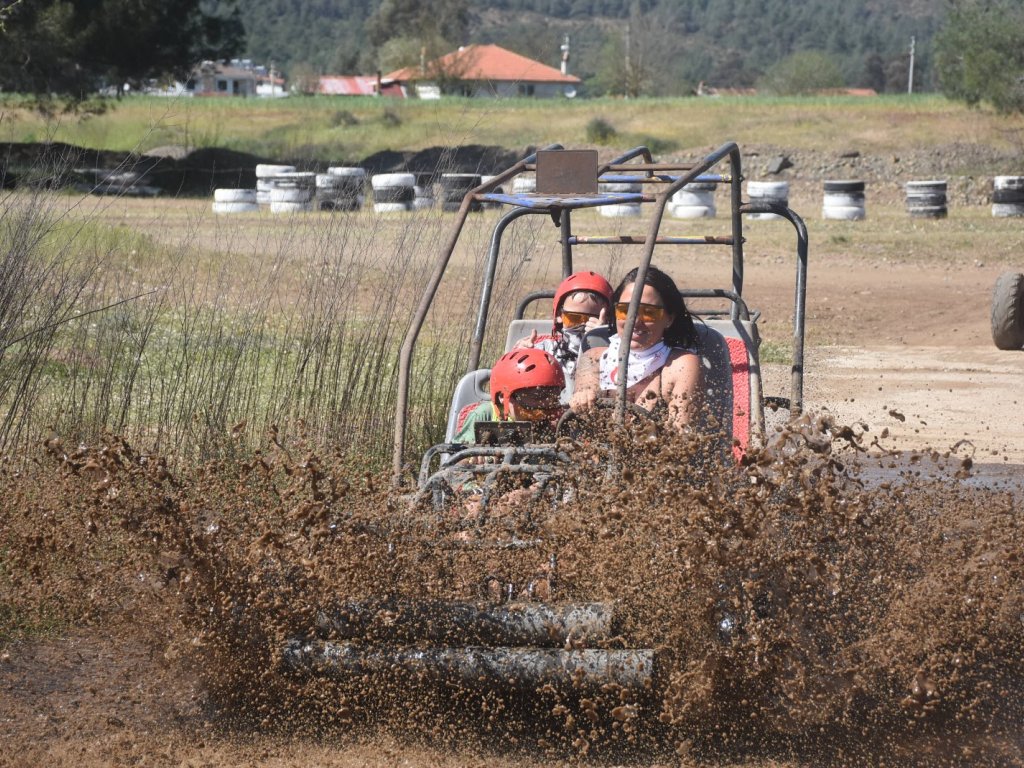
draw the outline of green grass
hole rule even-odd
[[[670,152],[713,147],[730,138],[744,144],[771,144],[799,149],[842,150],[885,153],[916,146],[941,146],[968,140],[1006,149],[1019,147],[1024,124],[1017,118],[965,107],[935,94],[865,97],[724,97],[720,98],[536,100],[532,99],[474,100],[461,98],[427,101],[364,97],[293,97],[278,100],[133,97],[107,102],[107,109],[42,115],[23,97],[7,95],[0,99],[0,141],[56,140],[97,149],[143,151],[170,144],[198,147],[227,147],[273,158],[305,157],[329,161],[355,161],[385,149],[416,150],[432,146],[497,145],[515,149],[557,142],[577,146],[588,143],[588,125],[602,119],[626,143],[643,141]]]

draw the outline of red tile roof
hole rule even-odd
[[[388,74],[383,79],[387,81],[409,81],[435,78],[435,73],[442,72],[464,81],[498,81],[577,84],[582,81],[573,75],[564,75],[557,69],[492,44],[488,45],[470,45],[445,55],[428,64],[425,72],[418,67],[408,67]]]

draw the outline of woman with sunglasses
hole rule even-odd
[[[673,280],[664,272],[651,265],[641,290],[640,303],[629,344],[628,362],[626,368],[627,400],[655,413],[663,410],[671,423],[681,428],[690,423],[699,406],[701,375],[700,359],[696,349],[697,337],[693,321]],[[616,322],[616,331],[603,346],[599,334],[588,334],[586,342],[590,347],[580,359],[575,391],[569,405],[577,412],[589,411],[599,397],[615,397],[620,379],[619,360],[623,332],[630,302],[637,288],[637,268],[626,275],[613,293],[612,300]]]
[[[592,271],[583,271],[574,273],[562,281],[556,290],[553,301],[553,325],[550,335],[538,336],[535,331],[530,337],[516,343],[516,348],[539,348],[552,355],[562,366],[567,382],[572,382],[583,336],[588,332],[609,322],[612,287],[604,277]]]

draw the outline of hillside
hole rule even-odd
[[[623,0],[434,0],[426,5],[450,9],[462,5],[467,12],[463,40],[446,40],[447,45],[494,42],[557,67],[564,34],[571,36],[571,71],[584,79],[587,94],[597,95],[608,88],[610,74],[625,58],[628,45],[635,60],[640,49],[650,70],[651,94],[672,95],[689,92],[700,81],[724,87],[751,86],[765,70],[796,51],[823,50],[835,60],[845,85],[900,93],[906,88],[910,38],[916,37],[915,81],[919,90],[933,89],[930,43],[946,12],[944,0],[919,0],[898,4],[867,0],[810,0],[796,5],[785,0],[665,0],[639,3]],[[394,66],[396,43],[383,50],[380,39],[413,41],[403,48],[418,57],[418,31],[402,24],[401,0],[386,0],[385,12],[380,14],[381,0],[248,0],[244,16],[248,56],[292,72],[356,73]]]

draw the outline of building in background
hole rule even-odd
[[[581,82],[579,78],[496,45],[469,45],[430,62],[422,62],[419,67],[409,67],[389,73],[382,78],[383,83],[397,83],[406,95],[425,99],[438,98],[445,94],[460,95],[483,98],[510,97],[526,97],[541,98],[574,97]]]
[[[347,96],[373,96],[378,95],[403,98],[405,94],[398,83],[385,81],[378,76],[348,75],[325,75],[319,77],[316,93],[324,95]]]

